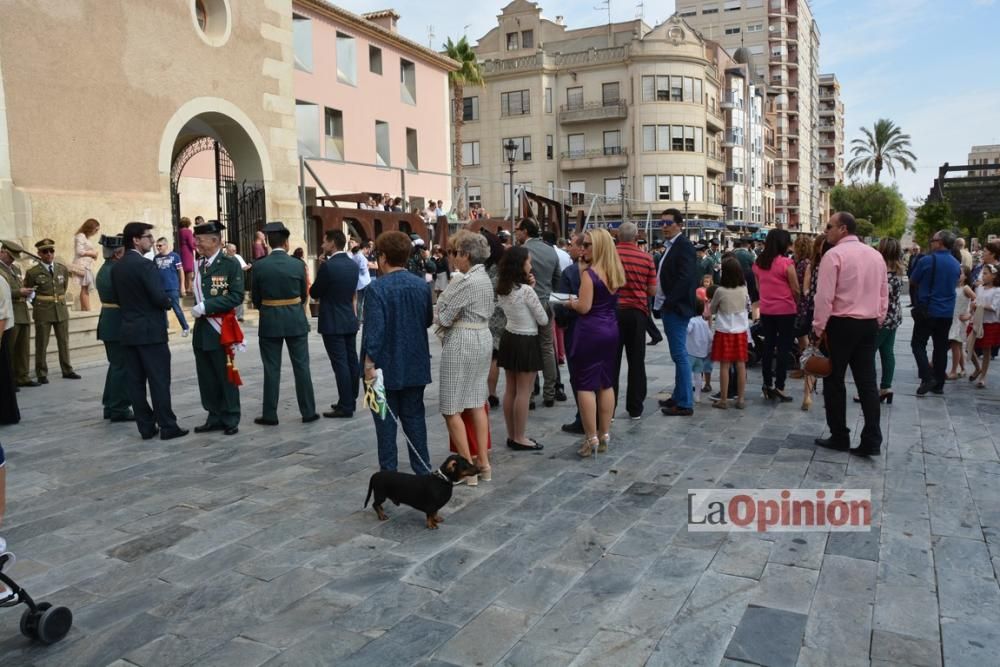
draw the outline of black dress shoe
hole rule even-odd
[[[544,447],[540,444],[532,440],[532,445],[525,445],[512,440],[508,438],[506,443],[509,448],[516,451],[541,451]]]
[[[333,410],[322,413],[324,417],[329,418],[345,419],[353,417],[353,413],[349,413],[339,408],[334,408]]]
[[[662,342],[663,338],[662,337],[651,340],[646,344],[649,346],[654,346],[661,342]]]
[[[271,426],[275,426],[279,424],[279,421],[276,419],[273,420],[262,417],[254,418],[254,423],[260,425]]]
[[[575,421],[577,422],[568,423],[561,426],[561,429],[563,432],[577,435],[581,435],[585,433],[582,423]]]
[[[150,440],[156,437],[159,433],[159,429],[154,428],[152,432],[145,434],[141,436],[143,440]]]
[[[38,387],[42,383],[31,380],[29,380],[26,382],[18,383],[17,387]]]
[[[499,407],[500,403],[500,398],[494,395],[488,395],[488,402],[490,407],[495,408]]]
[[[70,372],[72,373],[63,374],[63,378],[66,379],[71,379],[75,380],[82,379],[80,375],[74,372]]]
[[[189,433],[188,429],[177,428],[177,429],[167,432],[168,431],[161,432],[160,437],[161,440],[164,441],[182,437],[187,435]]]
[[[862,457],[877,456],[881,455],[881,447],[869,447],[861,446],[857,448],[848,450],[849,454]]]
[[[563,389],[560,388],[555,391],[554,397],[555,401],[563,402],[568,400],[567,395]]]
[[[683,408],[676,405],[669,407],[662,407],[660,412],[666,416],[689,416],[693,415],[693,409],[689,408]]]
[[[42,385],[49,384],[49,381],[47,377],[40,377],[36,380],[38,385]]]
[[[661,408],[671,408],[676,406],[676,402],[673,398],[669,398],[664,400],[659,400],[658,403]]]
[[[316,421],[320,418],[320,414],[316,413],[312,415],[307,417],[303,417],[302,419],[302,423],[310,423]]]
[[[814,441],[817,446],[838,451],[850,451],[850,440],[838,439],[831,437],[829,438],[816,438]]]
[[[193,429],[196,434],[205,433],[215,431],[222,430],[226,427],[222,424],[216,424],[206,423],[202,425],[197,426]]]
[[[544,399],[543,402],[544,407],[549,408],[554,407],[555,403],[555,401],[550,399]]]
[[[239,430],[238,426],[231,426],[233,427],[228,427],[224,429],[224,434],[228,436],[234,435],[238,433],[240,431]]]
[[[129,414],[118,416],[114,416],[109,418],[111,423],[132,422],[137,421],[133,413],[127,413]]]
[[[916,391],[916,396],[923,396],[929,392],[933,386],[932,383],[926,382],[922,382]]]

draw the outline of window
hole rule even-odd
[[[670,125],[661,125],[657,127],[657,151],[666,151],[670,150]]]
[[[369,48],[369,68],[371,73],[380,75],[383,73],[382,68],[382,51],[380,48],[370,45]]]
[[[623,187],[623,180],[620,178],[604,178],[604,192],[606,201],[610,203],[615,202],[620,202],[621,194]]]
[[[390,166],[390,140],[389,125],[387,122],[375,120],[375,127],[376,151],[376,161],[379,166]]]
[[[702,89],[703,83],[701,79],[694,79],[693,84],[693,96],[691,101],[698,104],[704,104],[703,87]]]
[[[700,101],[700,98],[696,99],[693,95],[693,89],[694,79],[690,77],[684,77],[683,84],[683,89],[684,101],[689,102]]]
[[[670,77],[666,76],[643,76],[641,81],[642,87],[642,101],[670,101],[669,83]]]
[[[683,10],[679,12],[679,17],[688,17],[695,16],[698,12],[694,9],[686,9],[688,10]]]
[[[671,144],[671,150],[678,151],[684,151],[684,130],[683,126],[673,126],[671,136],[672,141]]]
[[[694,127],[694,142],[695,146],[694,150],[697,152],[704,152],[704,132],[703,128],[699,127]]]
[[[509,141],[513,141],[517,148],[515,152],[515,160],[526,161],[530,161],[532,156],[531,147],[531,141],[529,136],[520,137],[504,138],[501,143],[501,155],[506,156],[506,150],[504,147]]]
[[[521,47],[525,49],[529,49],[534,48],[533,43],[533,30],[526,30],[521,32]]]
[[[416,105],[416,72],[414,63],[404,59],[400,59],[401,85],[401,101],[408,104]]]
[[[584,103],[583,91],[583,87],[572,87],[566,89],[566,99],[567,101],[566,106],[567,110],[570,110],[582,108]]]
[[[670,201],[671,183],[671,177],[668,175],[647,175],[643,177],[643,201]]]
[[[727,12],[737,11],[741,9],[741,0],[727,0],[724,4],[724,11]]]
[[[618,82],[602,83],[602,102],[604,106],[617,105],[620,99],[620,87]]]
[[[546,187],[547,189],[547,195],[549,199],[555,199],[555,183],[552,181],[547,181]]]
[[[586,186],[586,181],[569,181],[570,199],[570,203],[573,205],[583,205],[585,200]]]
[[[482,204],[481,186],[468,186],[468,202],[470,205],[474,204]]]
[[[763,32],[763,23],[756,23],[748,24],[746,28],[747,33],[759,32]]]
[[[546,159],[550,160],[553,159],[554,155],[553,156],[554,150],[553,135],[546,135]]]
[[[340,110],[329,108],[325,108],[325,158],[344,160],[344,142],[343,115]]]
[[[724,28],[724,34],[729,35],[740,34],[741,30],[740,26],[732,26]]]
[[[652,125],[644,125],[642,128],[642,147],[643,151],[650,152],[656,150],[656,126]]]
[[[526,115],[530,113],[529,94],[529,90],[522,90],[504,93],[501,93],[501,117],[507,116]]]
[[[475,121],[479,120],[479,105],[478,96],[463,97],[463,121]]]
[[[337,31],[336,37],[337,77],[339,82],[353,85],[357,85],[356,62],[356,42],[355,38]]]
[[[672,198],[670,197],[671,189],[671,176],[658,176],[657,179],[658,188],[657,193],[657,198],[661,201],[668,201]]]
[[[679,76],[670,76],[670,100],[677,102],[683,101],[683,77]]]
[[[313,55],[312,22],[309,18],[301,15],[293,14],[293,47],[295,68],[312,73],[313,67]]]
[[[568,150],[567,157],[572,158],[581,157],[586,153],[585,144],[585,135],[581,133],[579,134],[569,134],[567,137],[567,148]]]
[[[508,51],[513,50],[519,50],[519,36],[518,32],[506,33],[507,49]]]
[[[702,14],[704,15],[713,14],[717,14],[719,10],[718,4],[710,4],[712,5],[705,4],[702,9]]]
[[[406,128],[407,158],[407,169],[415,171],[419,169],[417,131],[412,128]]]
[[[683,185],[684,176],[670,176],[670,189],[677,201],[682,201]]]
[[[471,142],[462,142],[462,166],[478,166],[480,163],[480,142],[476,141]]]
[[[650,175],[644,175],[643,180],[642,201],[655,201],[656,176]]]
[[[695,136],[694,132],[695,128],[690,126],[684,126],[684,151],[693,152],[696,150],[695,145]]]
[[[320,125],[319,106],[305,101],[296,100],[297,149],[300,155],[307,157],[320,157],[320,138],[319,129]]]
[[[621,153],[621,142],[620,140],[621,134],[619,130],[612,131],[603,131],[603,146],[605,155],[616,155]]]
[[[552,113],[553,107],[553,93],[551,87],[544,88],[544,113]]]

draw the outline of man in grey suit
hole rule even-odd
[[[322,248],[328,258],[317,271],[316,279],[310,289],[310,296],[319,300],[318,331],[322,336],[335,376],[338,392],[338,402],[332,405],[332,410],[322,414],[329,418],[349,418],[353,416],[359,391],[360,369],[356,340],[359,324],[356,312],[356,292],[359,275],[359,267],[345,251],[347,241],[344,233],[340,229],[326,230]]]
[[[557,393],[558,369],[553,341],[552,310],[549,301],[552,292],[557,291],[561,276],[558,256],[554,249],[539,238],[540,229],[537,221],[529,217],[520,220],[516,229],[516,241],[527,249],[531,259],[532,271],[535,278],[534,289],[549,319],[548,323],[538,328],[543,362],[543,404],[547,407],[553,407],[555,400],[566,401],[566,394],[560,389]]]

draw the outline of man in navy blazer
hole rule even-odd
[[[154,263],[144,257],[153,246],[152,224],[129,222],[123,230],[126,253],[111,269],[111,283],[114,300],[119,305],[121,320],[121,343],[127,380],[126,388],[133,408],[139,432],[144,439],[151,439],[159,432],[162,441],[186,435],[188,431],[179,427],[171,406],[170,384],[171,378],[171,357],[168,345],[166,311],[171,309],[172,303],[163,286]],[[147,382],[152,403],[152,409],[146,399]]]
[[[658,268],[658,287],[653,310],[660,310],[672,360],[675,366],[675,384],[672,397],[661,402],[661,412],[668,416],[689,416],[693,414],[693,390],[691,370],[686,346],[687,326],[696,309],[695,292],[697,287],[696,252],[693,245],[683,231],[683,216],[678,209],[667,209],[660,215],[665,244],[665,252]]]
[[[310,289],[310,296],[319,300],[318,330],[322,337],[335,375],[338,393],[338,402],[331,405],[332,410],[322,414],[329,418],[350,418],[354,413],[360,385],[360,365],[357,351],[356,340],[359,324],[356,309],[356,292],[359,276],[359,266],[345,251],[347,241],[344,233],[340,229],[326,230],[322,247],[328,258],[319,268],[315,281]]]

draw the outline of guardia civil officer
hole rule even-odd
[[[103,417],[113,422],[135,421],[127,391],[127,376],[121,344],[121,311],[113,293],[111,272],[114,264],[122,258],[125,252],[123,235],[113,236],[101,235],[100,240],[104,261],[95,278],[95,284],[101,303],[101,308],[97,330],[97,338],[103,342],[108,362],[108,367],[102,399]]]
[[[33,290],[23,286],[22,273],[15,260],[24,249],[15,241],[0,241],[0,276],[8,282],[11,290],[15,323],[12,337],[9,343],[9,350],[15,383],[19,387],[36,387],[40,384],[30,379],[29,374],[30,337],[31,323],[27,299],[33,294]]]
[[[126,386],[139,432],[144,440],[152,439],[158,432],[162,441],[185,436],[189,431],[179,427],[171,406],[170,385],[171,380],[170,353],[168,345],[166,312],[171,309],[171,300],[164,290],[155,264],[144,257],[153,247],[152,225],[140,222],[129,222],[122,233],[125,250],[123,257],[112,264],[109,302],[118,304],[121,319],[120,342],[127,381]],[[146,400],[147,383],[153,408]]]
[[[196,264],[196,273],[193,285],[196,303],[192,311],[195,318],[192,341],[202,405],[209,415],[203,425],[195,427],[195,433],[223,430],[226,435],[237,434],[241,413],[238,386],[228,380],[227,366],[228,358],[227,351],[220,341],[221,324],[229,315],[235,324],[235,310],[243,301],[245,295],[242,269],[238,261],[222,252],[224,225],[217,220],[211,220],[194,227],[195,240],[200,258]]]
[[[287,344],[294,374],[297,401],[303,423],[318,420],[309,364],[308,335],[310,328],[303,306],[308,297],[305,264],[288,254],[290,232],[282,222],[269,222],[262,228],[272,252],[253,264],[251,293],[254,306],[259,312],[259,344],[264,373],[263,404],[262,415],[253,421],[259,425],[278,425],[277,406],[279,394],[283,342]]]
[[[70,364],[69,341],[69,313],[65,299],[66,290],[69,283],[70,271],[64,264],[55,261],[55,242],[50,239],[44,239],[34,244],[41,261],[25,273],[24,288],[35,288],[35,296],[32,303],[35,327],[35,366],[37,382],[41,384],[48,384],[47,349],[51,330],[54,329],[58,348],[58,357],[63,377],[67,379],[81,379]]]

